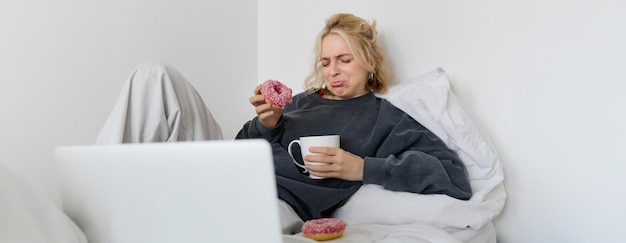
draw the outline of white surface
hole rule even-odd
[[[282,237],[283,243],[316,243],[317,241],[312,240],[299,235],[283,235],[283,239]]]
[[[388,227],[379,225],[360,225],[362,226],[348,227],[344,232],[345,237],[341,237],[341,238],[328,241],[326,242],[335,243],[360,242],[367,242],[368,240],[373,241],[380,240],[389,235],[389,231]]]
[[[346,228],[342,237],[336,239],[324,241],[330,243],[345,243],[352,242],[356,243],[365,242],[373,242],[381,240],[389,235],[389,227],[381,225],[360,225],[356,226],[351,226]],[[302,232],[296,235],[302,235]]]
[[[259,6],[258,80],[271,77],[285,82],[296,91],[308,73],[315,36],[323,26],[325,18],[336,12],[351,12],[368,19],[378,19],[379,38],[386,50],[396,82],[406,82],[409,78],[442,66],[449,73],[454,91],[484,126],[493,140],[504,163],[505,185],[509,196],[504,211],[494,222],[500,242],[619,242],[621,238],[621,219],[626,217],[626,176],[626,153],[621,152],[625,146],[623,139],[626,135],[626,115],[624,111],[626,83],[622,72],[626,53],[626,32],[622,31],[626,22],[626,2],[613,0],[590,1],[494,0],[468,1],[410,1],[406,0],[354,1],[313,1],[265,0]]]
[[[56,158],[58,162],[64,210],[84,232],[90,243],[109,242],[123,243],[140,242],[254,242],[260,238],[270,242],[279,242],[281,238],[276,189],[271,149],[265,140],[245,140],[241,141],[186,142],[63,147],[56,150]]]
[[[67,243],[87,243],[86,237],[79,227],[62,212],[52,201],[21,178],[7,168],[0,164],[0,242],[17,242],[15,243],[28,242]]]
[[[462,242],[455,238],[445,231],[427,224],[402,224],[400,225],[348,225],[342,237],[324,242],[333,243],[362,243],[366,242],[387,243],[401,242],[422,243],[442,242],[451,243],[458,243]],[[304,237],[301,233],[294,235],[284,235],[283,238],[284,243],[300,243],[317,242]],[[478,241],[470,240],[465,242],[472,243],[494,243],[486,238],[482,238]],[[493,234],[493,228],[487,230],[489,234]]]

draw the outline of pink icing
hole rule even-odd
[[[264,96],[267,101],[272,105],[276,107],[283,108],[288,103],[292,103],[292,93],[290,89],[285,85],[279,81],[270,79],[264,82],[261,87],[261,92]]]
[[[309,220],[303,224],[302,228],[302,233],[307,235],[318,234],[328,234],[337,233],[345,229],[346,225],[342,220],[334,218],[324,218],[320,219]]]

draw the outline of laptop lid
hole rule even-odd
[[[221,140],[216,141],[136,144],[73,146],[60,147],[55,150],[55,158],[58,165],[63,210],[84,232],[90,243],[109,242],[121,243],[154,242],[282,242],[278,211],[277,196],[271,148],[265,140]]]

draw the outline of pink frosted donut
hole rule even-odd
[[[303,236],[314,240],[321,241],[334,239],[338,238],[342,236],[344,232],[346,227],[345,223],[341,220],[336,218],[324,218],[320,219],[316,219],[307,221],[303,224],[302,229]]]
[[[266,101],[274,107],[278,108],[283,109],[286,104],[292,102],[292,91],[285,85],[279,81],[270,79],[265,81],[261,86],[261,92],[264,96]]]

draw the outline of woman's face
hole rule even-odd
[[[369,92],[367,88],[368,71],[361,66],[355,59],[346,42],[339,36],[335,34],[329,34],[322,39],[321,52],[320,58],[322,75],[328,89],[338,98],[345,99],[355,98],[363,95]]]

